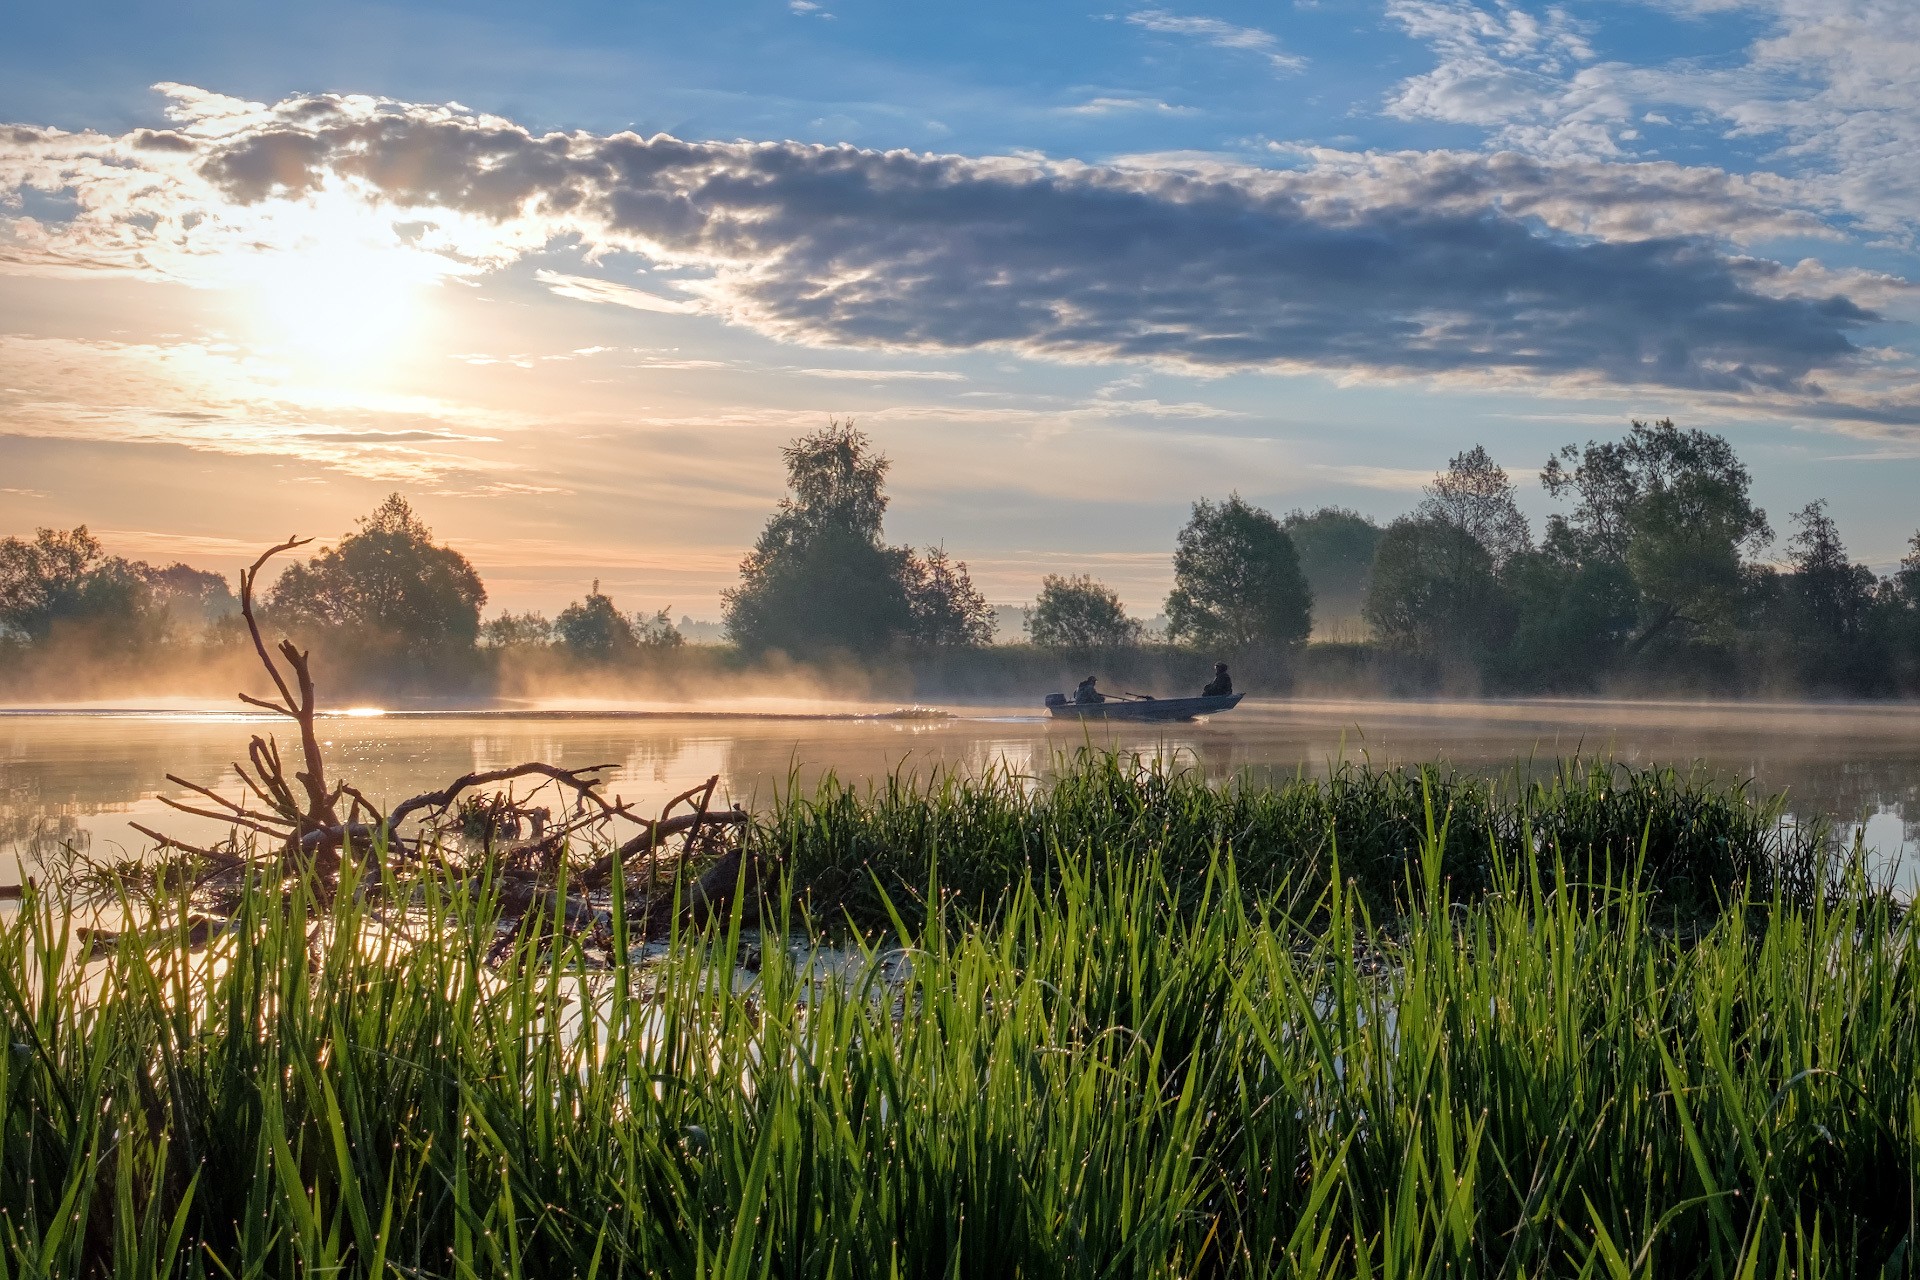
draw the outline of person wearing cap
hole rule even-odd
[[[1081,704],[1101,703],[1107,700],[1105,696],[1096,689],[1096,679],[1093,675],[1088,675],[1075,689],[1074,702]]]
[[[1232,694],[1233,688],[1227,665],[1222,662],[1215,664],[1213,679],[1202,689],[1202,697],[1220,697]]]

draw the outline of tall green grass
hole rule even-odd
[[[1136,863],[1151,857],[1171,882],[1189,890],[1204,882],[1221,850],[1231,851],[1242,889],[1258,898],[1283,893],[1310,901],[1327,890],[1335,861],[1373,912],[1398,912],[1409,874],[1434,844],[1453,894],[1465,902],[1491,892],[1500,873],[1536,865],[1552,889],[1561,862],[1575,886],[1607,877],[1609,865],[1655,894],[1657,912],[1670,919],[1709,916],[1734,892],[1809,904],[1837,874],[1824,829],[1784,821],[1780,799],[1761,800],[1704,776],[1578,760],[1559,762],[1543,778],[1519,769],[1494,778],[1428,767],[1396,769],[1341,764],[1328,776],[1209,784],[1200,773],[1162,760],[1083,749],[1057,760],[1045,785],[1005,769],[974,776],[940,769],[922,777],[899,772],[864,787],[828,780],[811,792],[792,790],[778,798],[760,828],[762,843],[791,870],[797,891],[817,918],[879,929],[901,914],[917,929],[929,906],[921,896],[936,866],[950,907],[990,914],[1012,886],[1029,877],[1047,882],[1064,861]]]
[[[1907,918],[1856,878],[1799,899],[1777,878],[1756,896],[1736,884],[1711,920],[1675,930],[1645,869],[1666,856],[1649,821],[1618,857],[1534,837],[1540,857],[1494,848],[1470,894],[1453,888],[1464,845],[1439,788],[1429,784],[1389,914],[1377,914],[1329,832],[1321,888],[1253,889],[1238,844],[1141,835],[1118,857],[1097,843],[1161,799],[1003,867],[1005,889],[988,912],[947,889],[968,848],[940,837],[938,865],[913,898],[929,907],[845,977],[779,945],[797,929],[792,889],[775,883],[757,946],[735,917],[679,939],[645,967],[616,936],[612,972],[592,972],[564,947],[487,968],[488,903],[432,889],[405,916],[379,920],[351,882],[315,924],[311,901],[250,895],[233,929],[203,952],[187,949],[183,906],[147,939],[87,968],[74,963],[58,906],[41,899],[0,929],[0,998],[9,1043],[0,1067],[0,1276],[400,1275],[405,1276],[1857,1275],[1910,1270],[1920,1163],[1920,953]],[[1064,815],[1120,786],[1118,767],[1026,799]],[[837,849],[829,795],[772,816]],[[990,804],[949,782],[928,807]],[[1568,830],[1612,830],[1567,806]],[[912,806],[904,787],[867,817]],[[796,879],[823,866],[795,848]]]

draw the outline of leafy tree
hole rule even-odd
[[[655,650],[680,648],[686,643],[686,639],[673,622],[670,615],[670,607],[663,607],[651,613],[636,612],[632,618],[635,635],[641,648]]]
[[[270,611],[291,624],[335,631],[364,646],[424,656],[472,646],[477,638],[486,591],[476,571],[460,553],[433,542],[431,532],[401,495],[394,492],[334,548],[325,548],[306,563],[292,565],[282,573],[265,602]]]
[[[193,568],[183,563],[176,563],[163,569],[141,563],[135,566],[152,594],[154,605],[165,612],[171,620],[203,627],[236,615],[240,606],[226,579],[218,573]]]
[[[1174,559],[1175,585],[1166,603],[1169,636],[1201,647],[1235,649],[1256,646],[1282,646],[1303,643],[1310,634],[1313,598],[1291,540],[1274,516],[1234,495],[1219,504],[1204,499],[1194,504],[1191,519],[1178,535]]]
[[[887,546],[882,539],[888,459],[873,451],[865,434],[836,419],[824,430],[797,439],[783,451],[790,489],[742,564],[740,584],[722,594],[728,635],[747,652],[779,650],[801,657],[839,650],[869,655],[898,642],[969,645],[990,639],[990,611],[969,580],[965,565],[936,550],[919,557],[909,548]]]
[[[1433,660],[1479,660],[1504,641],[1508,612],[1489,550],[1457,522],[1430,517],[1403,517],[1389,526],[1380,540],[1364,615],[1382,642],[1390,647]]]
[[[498,649],[544,648],[552,643],[554,638],[554,625],[543,614],[536,612],[517,614],[503,611],[499,616],[484,623],[480,633],[480,643],[489,648]]]
[[[1852,562],[1832,518],[1826,513],[1826,500],[1816,500],[1793,515],[1800,529],[1788,543],[1794,590],[1810,624],[1836,640],[1858,639],[1866,627],[1876,584],[1872,571],[1865,565]]]
[[[1085,649],[1125,647],[1139,643],[1144,625],[1126,615],[1121,599],[1111,588],[1087,575],[1071,576],[1047,575],[1032,609],[1028,613],[1023,627],[1034,645],[1049,649]]]
[[[1452,457],[1447,470],[1438,474],[1424,490],[1425,498],[1414,513],[1419,517],[1457,525],[1487,549],[1497,572],[1515,556],[1532,549],[1531,531],[1524,515],[1518,510],[1513,483],[1481,445]]]
[[[1890,680],[1904,692],[1920,688],[1920,531],[1909,539],[1907,554],[1877,592],[1876,629],[1888,651]]]
[[[1601,558],[1583,558],[1564,524],[1550,527],[1541,548],[1510,558],[1500,577],[1514,608],[1515,631],[1501,660],[1501,674],[1508,683],[1531,689],[1593,689],[1613,669],[1624,644],[1636,628],[1639,597],[1625,562]]]
[[[147,566],[106,555],[99,541],[83,525],[66,532],[42,527],[31,542],[15,537],[0,539],[0,627],[32,642],[45,642],[58,631],[84,628],[93,642],[131,647],[158,638],[164,624],[164,614],[156,606]]]
[[[1669,419],[1651,423],[1634,420],[1626,440],[1565,447],[1544,468],[1541,481],[1551,494],[1577,500],[1572,516],[1554,516],[1549,529],[1579,549],[1582,558],[1614,561],[1626,565],[1639,598],[1637,628],[1624,647],[1629,657],[1676,628],[1710,640],[1724,637],[1736,622],[1745,583],[1741,556],[1763,548],[1773,537],[1764,512],[1750,501],[1748,473],[1725,438],[1698,430],[1682,431]]]
[[[990,644],[994,635],[995,612],[982,593],[973,586],[965,564],[951,560],[943,548],[931,548],[922,556],[909,556],[902,572],[912,620],[912,638],[920,644],[936,647],[970,647]]]
[[[553,629],[557,644],[575,658],[604,661],[632,654],[639,648],[639,639],[631,621],[615,607],[610,597],[600,592],[597,578],[584,600],[568,605],[554,621]]]
[[[1322,628],[1337,620],[1361,617],[1381,529],[1374,522],[1352,510],[1329,506],[1310,512],[1295,510],[1281,522],[1295,547],[1300,566],[1311,593],[1315,626]]]
[[[777,649],[800,657],[837,649],[873,654],[910,629],[912,610],[901,580],[906,554],[881,542],[888,460],[872,451],[866,435],[837,420],[821,431],[799,438],[783,450],[789,490],[742,565],[740,585],[723,594],[724,615],[731,638],[749,653]]]
[[[1894,572],[1889,583],[1889,590],[1909,606],[1920,610],[1920,531],[1909,538],[1908,552]]]
[[[1878,582],[1869,567],[1852,562],[1823,500],[1810,503],[1793,517],[1800,530],[1788,542],[1790,571],[1781,583],[1788,605],[1788,622],[1803,682],[1814,687],[1839,687],[1863,690],[1885,681],[1884,651],[1876,651],[1872,627]]]

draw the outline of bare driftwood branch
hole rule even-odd
[[[252,815],[217,812],[193,806],[166,796],[159,796],[161,802],[178,811],[191,815],[226,822],[238,827],[285,840],[289,834],[283,827],[268,825],[266,818],[257,819]]]
[[[316,696],[307,652],[301,650],[289,639],[283,639],[277,647],[293,678],[292,688],[267,648],[254,609],[253,592],[261,569],[273,556],[308,544],[312,540],[292,537],[262,553],[241,575],[240,610],[256,652],[281,697],[277,704],[242,693],[242,702],[292,717],[299,725],[305,768],[293,776],[305,789],[307,803],[301,824],[316,830],[339,825],[325,780],[324,759],[315,728]],[[275,766],[270,772],[284,780],[275,752]]]
[[[750,816],[743,810],[734,808],[718,813],[688,814],[649,824],[647,828],[589,866],[579,877],[579,883],[589,891],[600,891],[606,887],[616,867],[622,867],[635,855],[651,852],[666,842],[672,835],[708,828],[740,828],[746,826]]]
[[[604,795],[606,764],[571,769],[536,761],[465,774],[441,788],[413,796],[387,812],[346,780],[330,783],[316,726],[317,702],[309,655],[288,638],[269,647],[255,611],[254,587],[271,557],[309,543],[295,536],[261,554],[241,575],[240,608],[256,653],[278,698],[240,694],[243,703],[295,721],[301,741],[297,767],[285,758],[273,735],[252,735],[244,762],[231,766],[244,789],[237,800],[173,774],[167,780],[193,793],[185,798],[159,797],[176,811],[225,823],[233,833],[229,849],[202,848],[136,823],[132,826],[162,849],[175,850],[205,864],[192,886],[197,891],[228,871],[256,865],[270,884],[308,867],[316,876],[322,904],[335,890],[343,856],[387,874],[379,859],[395,856],[414,874],[451,874],[456,885],[499,884],[502,918],[519,922],[508,935],[545,938],[557,923],[562,934],[591,934],[588,945],[611,947],[603,892],[632,858],[646,853],[651,874],[654,853],[683,835],[673,880],[686,885],[685,910],[695,920],[724,909],[739,884],[754,884],[756,869],[741,840],[750,816],[738,807],[713,812],[718,774],[668,800],[655,818],[642,817],[623,799]],[[570,798],[558,822],[548,826],[554,814],[507,789],[487,793],[485,789],[536,778],[531,796],[551,785]],[[571,839],[584,833],[607,852],[570,879],[565,856]],[[695,852],[721,856],[691,884],[684,879]],[[241,831],[271,838],[270,847],[255,854],[242,850]],[[519,837],[524,821],[532,826],[532,841],[498,848],[495,835]],[[446,840],[456,815],[472,844]],[[620,841],[620,823],[632,823],[639,832]]]
[[[620,810],[607,802],[595,789],[604,784],[602,779],[590,779],[580,776],[615,767],[611,765],[595,765],[571,770],[536,762],[531,762],[506,768],[466,774],[441,790],[415,796],[395,807],[387,821],[388,829],[397,829],[402,822],[418,811],[444,812],[464,790],[529,776],[543,776],[594,802],[604,814],[612,815]]]
[[[243,864],[245,860],[239,855],[193,845],[164,834],[141,824],[129,822],[131,827],[155,841],[159,847],[174,849],[216,864],[218,870],[226,870]]]

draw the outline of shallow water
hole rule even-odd
[[[1758,793],[1787,792],[1795,816],[1830,818],[1849,836],[1859,827],[1869,847],[1910,887],[1920,881],[1920,859],[1909,857],[1920,824],[1920,706],[1659,703],[1546,700],[1488,702],[1250,701],[1215,721],[1181,725],[1092,725],[1053,721],[1024,707],[955,707],[949,720],[715,717],[690,710],[654,710],[640,717],[605,711],[355,715],[326,720],[330,770],[386,804],[442,785],[464,772],[535,759],[568,766],[612,764],[607,791],[648,806],[718,773],[725,796],[752,807],[794,780],[809,786],[828,771],[855,780],[949,765],[973,772],[998,765],[1038,777],[1082,743],[1174,758],[1215,778],[1323,773],[1341,759],[1387,764],[1441,762],[1473,771],[1549,770],[1556,759],[1573,755],[1705,770],[1722,779],[1747,780]],[[0,714],[0,883],[16,881],[33,840],[86,842],[96,854],[142,847],[129,819],[190,839],[215,833],[217,823],[172,812],[157,797],[188,794],[164,777],[169,772],[239,795],[231,767],[253,733],[287,733],[285,721],[209,711],[91,711]],[[857,716],[886,708],[851,706],[831,709]]]

